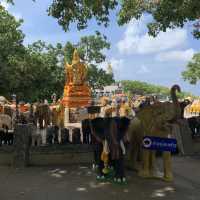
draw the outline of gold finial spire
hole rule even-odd
[[[73,53],[73,58],[72,63],[76,63],[80,62],[80,58],[77,50],[76,48]]]

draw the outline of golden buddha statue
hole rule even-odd
[[[87,73],[87,69],[86,65],[82,62],[80,62],[80,58],[78,54],[77,50],[75,50],[73,56],[72,64],[74,76],[73,75],[74,79],[74,84],[81,85],[81,84],[85,84],[86,80]]]
[[[91,92],[89,87],[88,86],[86,81],[87,77],[87,69],[86,65],[82,62],[81,61],[77,51],[75,48],[73,55],[72,64],[67,64],[65,65],[66,79],[66,84],[64,90],[64,96],[63,100],[65,105],[71,107],[87,106],[91,100]]]
[[[81,63],[80,58],[76,49],[75,50],[73,54],[73,58],[72,63],[71,65],[67,63],[65,67],[66,75],[67,84],[69,84],[80,85],[85,84],[87,75],[87,69],[86,65],[82,62]]]

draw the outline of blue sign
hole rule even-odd
[[[153,150],[166,151],[175,152],[177,148],[177,140],[172,138],[165,138],[149,136],[145,136],[144,138],[143,136],[143,148]]]

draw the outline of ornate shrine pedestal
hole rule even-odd
[[[91,92],[90,88],[86,85],[79,85],[67,84],[69,85],[65,85],[64,90],[64,96],[62,100],[63,105],[68,108],[77,108],[89,106],[91,102]]]

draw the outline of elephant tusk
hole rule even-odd
[[[122,150],[124,156],[126,153],[126,149],[124,144],[122,140],[120,140],[120,146]]]

